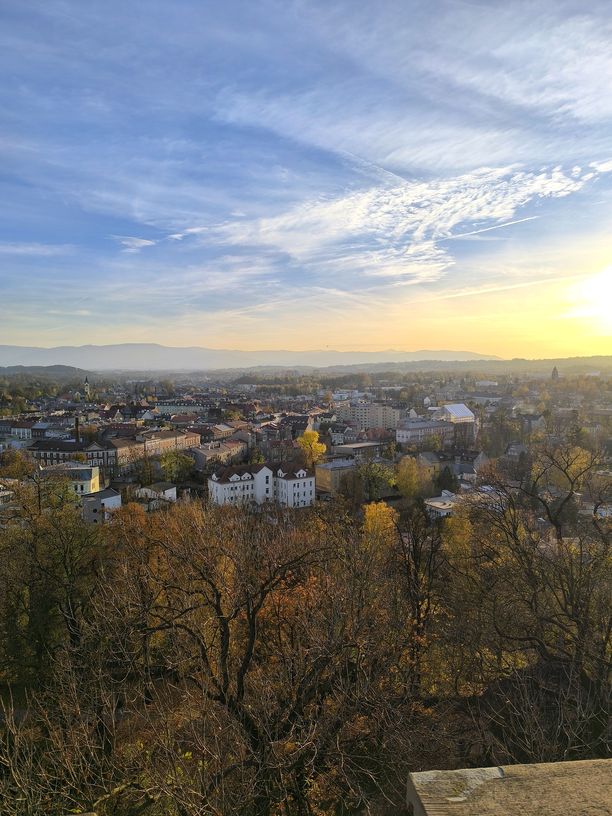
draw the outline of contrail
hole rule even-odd
[[[521,223],[539,218],[541,216],[531,216],[520,219],[472,231],[459,234],[450,235],[444,238],[436,239],[439,241],[450,240],[458,238],[466,237],[502,228]]]

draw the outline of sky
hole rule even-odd
[[[244,349],[467,350],[507,357],[551,357],[612,353],[612,6],[610,2],[458,0],[272,0],[213,2],[209,0],[7,0],[0,11],[0,343],[43,346],[142,342]]]

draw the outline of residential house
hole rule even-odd
[[[94,493],[100,490],[100,472],[98,466],[91,466],[75,461],[64,461],[64,462],[44,467],[41,471],[41,475],[46,478],[52,478],[63,479],[69,481],[74,492],[80,496]]]
[[[317,463],[315,467],[315,482],[317,492],[327,493],[333,495],[337,494],[341,488],[345,479],[356,469],[357,465],[355,458],[337,458],[325,462]]]
[[[209,497],[212,502],[219,505],[252,503],[259,504],[273,502],[282,506],[295,508],[310,506],[315,502],[315,480],[314,473],[303,466],[295,465],[259,464],[222,468],[214,472],[208,480]]]
[[[476,450],[453,449],[445,451],[427,451],[419,453],[417,457],[418,464],[427,470],[431,478],[436,478],[446,467],[455,477],[475,476],[478,472],[489,460],[484,452]]]
[[[121,493],[111,488],[107,488],[84,496],[82,500],[82,515],[84,520],[89,523],[100,524],[108,521],[112,512],[122,506]]]
[[[177,488],[172,482],[158,482],[147,486],[141,487],[136,490],[136,497],[145,503],[148,510],[157,510],[177,501]]]

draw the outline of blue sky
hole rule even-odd
[[[394,2],[261,0],[257,2],[31,0],[4,4],[0,13],[1,102],[0,343],[46,345],[140,341],[242,348],[453,348],[522,356],[612,351],[609,322],[600,305],[612,265],[612,7],[609,2]]]

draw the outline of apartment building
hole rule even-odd
[[[374,428],[396,429],[402,416],[401,410],[385,403],[353,402],[346,401],[336,404],[335,411],[338,420],[353,423],[361,430],[366,430]]]
[[[434,437],[438,437],[441,441],[443,445],[450,444],[454,441],[455,432],[453,424],[442,420],[430,419],[409,419],[404,421],[400,427],[396,429],[396,442],[400,444],[420,444]]]
[[[271,501],[282,506],[295,508],[310,506],[315,502],[315,479],[313,471],[301,466],[264,464],[222,468],[214,472],[208,480],[209,499],[217,505],[233,505],[249,503],[261,504]]]

